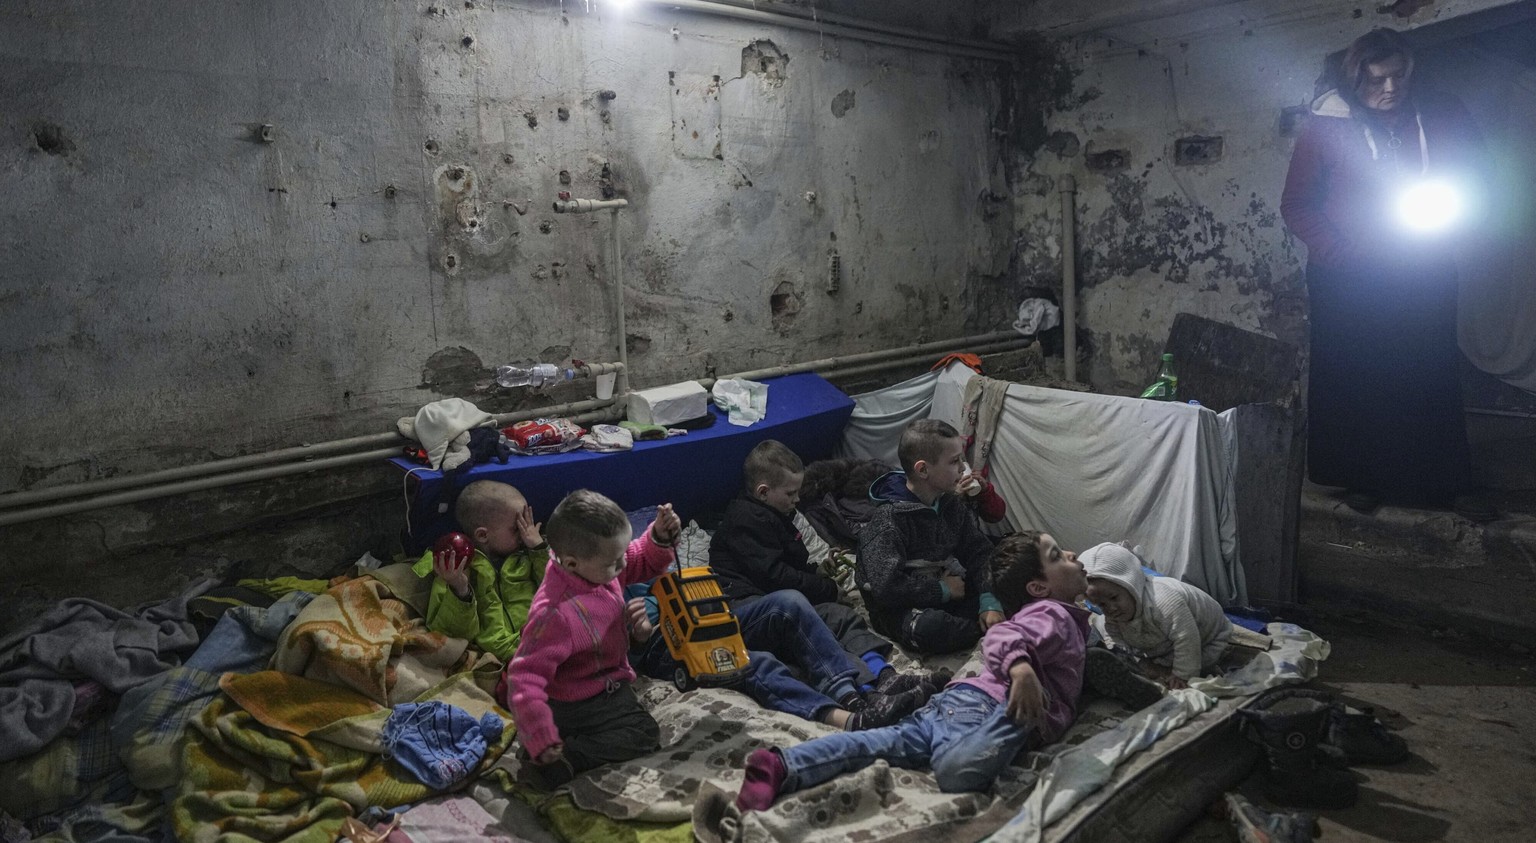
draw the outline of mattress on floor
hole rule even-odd
[[[1257,695],[1220,700],[1217,705],[1157,741],[1153,746],[1131,757],[1116,770],[1105,787],[1084,799],[1045,829],[1044,839],[1053,843],[1142,843],[1172,839],[1205,812],[1206,808],[1248,775],[1259,755],[1258,748],[1239,734],[1236,711]]]

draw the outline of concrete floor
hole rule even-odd
[[[1287,617],[1323,635],[1334,647],[1315,684],[1356,704],[1374,706],[1382,720],[1408,742],[1412,757],[1399,766],[1354,769],[1360,784],[1360,801],[1351,809],[1318,812],[1323,841],[1330,843],[1453,841],[1526,841],[1536,828],[1536,659],[1527,648],[1474,640],[1459,633],[1399,626],[1366,616],[1313,611]],[[1206,818],[1189,828],[1179,843],[1212,843],[1237,839],[1227,821]],[[1262,782],[1257,771],[1239,789],[1263,807]]]

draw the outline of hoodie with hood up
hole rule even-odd
[[[1105,618],[1105,626],[1111,637],[1161,663],[1170,663],[1174,674],[1185,680],[1201,675],[1203,669],[1213,667],[1227,649],[1231,633],[1231,623],[1216,600],[1196,587],[1166,576],[1150,577],[1143,570],[1141,561],[1133,552],[1118,544],[1103,543],[1079,554],[1078,559],[1083,566],[1087,577],[1109,580],[1126,589],[1136,601],[1135,614],[1129,622],[1122,623]]]
[[[892,471],[876,479],[870,488],[870,497],[878,506],[872,518],[860,533],[855,575],[877,630],[900,628],[902,614],[911,609],[945,608],[952,601],[941,577],[951,574],[964,578],[966,596],[977,595],[980,612],[1002,611],[1000,602],[991,594],[991,578],[987,564],[993,547],[970,508],[957,495],[945,494],[932,505],[922,503],[907,487],[905,472]]]

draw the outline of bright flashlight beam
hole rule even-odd
[[[1440,231],[1450,226],[1460,217],[1463,210],[1463,197],[1455,187],[1443,181],[1431,181],[1416,184],[1404,191],[1399,198],[1398,211],[1400,221],[1407,227],[1415,231],[1426,232]]]

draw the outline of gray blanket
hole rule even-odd
[[[217,584],[205,579],[174,599],[126,611],[84,598],[65,599],[35,622],[0,641],[0,762],[24,757],[41,749],[61,733],[69,722],[75,699],[74,682],[87,679],[94,680],[114,694],[120,694],[179,664],[198,645],[198,634],[187,618],[187,602]]]

